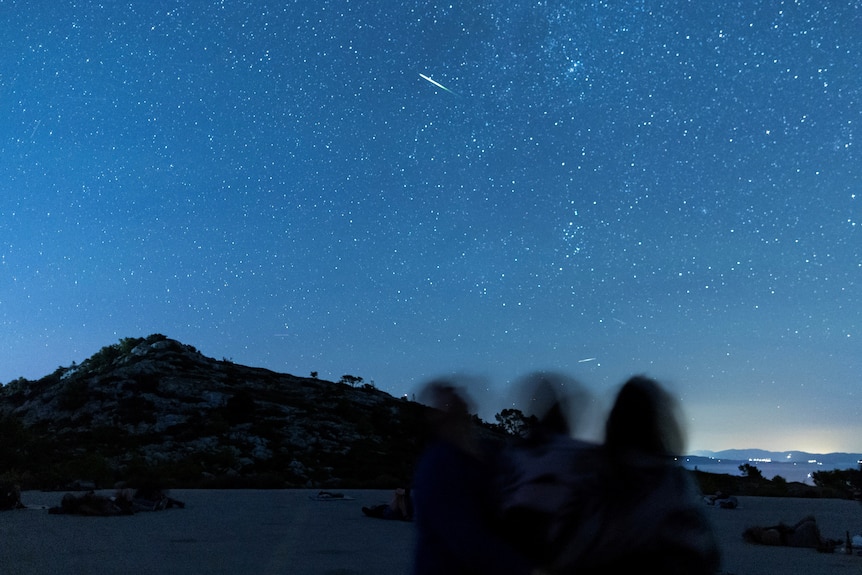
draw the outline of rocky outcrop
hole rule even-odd
[[[193,347],[157,334],[144,339],[126,339],[105,348],[81,364],[61,369],[37,381],[17,380],[0,388],[0,407],[4,428],[16,430],[19,443],[0,452],[0,464],[32,483],[59,483],[75,480],[95,481],[102,485],[154,475],[175,485],[338,486],[369,486],[394,487],[409,480],[412,464],[421,447],[425,406],[395,398],[369,385],[353,387],[346,384],[282,374],[205,357]]]

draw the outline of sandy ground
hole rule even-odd
[[[819,553],[815,550],[783,547],[772,547],[749,544],[742,539],[741,534],[747,527],[776,525],[781,522],[792,525],[807,515],[814,515],[823,537],[844,540],[848,530],[851,536],[862,533],[862,506],[859,502],[831,499],[773,498],[760,497],[739,497],[739,508],[731,510],[708,507],[709,515],[721,547],[723,564],[721,572],[734,575],[829,575],[862,574],[862,556],[845,554],[841,549],[832,554]]]
[[[87,517],[50,515],[43,508],[0,512],[0,572],[7,574],[207,574],[386,575],[409,574],[415,526],[410,523],[366,518],[360,507],[388,501],[390,491],[341,490],[354,500],[318,502],[308,498],[317,491],[295,490],[273,491],[239,490],[174,490],[171,495],[187,504],[186,508],[118,517]],[[746,526],[792,522],[813,513],[825,537],[843,538],[846,531],[862,532],[862,505],[849,501],[742,497],[737,510],[707,509],[722,547],[724,573],[736,575],[862,574],[862,555],[822,554],[810,549],[771,548],[746,544],[740,537]],[[64,493],[24,492],[21,500],[30,507],[57,505]]]

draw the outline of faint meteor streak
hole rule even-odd
[[[598,358],[594,357],[590,357],[592,358],[587,358],[578,360],[578,363],[585,363],[594,361]]]
[[[31,141],[37,131],[41,124],[41,119],[37,119],[35,123],[35,125],[30,135],[30,136]]]
[[[438,82],[427,76],[419,72],[419,76],[424,79],[436,86],[454,95],[458,95],[456,93]]]

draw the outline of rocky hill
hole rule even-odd
[[[426,406],[392,396],[348,377],[346,384],[282,374],[205,357],[193,347],[157,334],[144,338],[128,338],[101,350],[82,364],[60,369],[37,381],[19,379],[0,388],[0,479],[12,480],[30,487],[67,487],[72,481],[107,488],[119,482],[152,480],[176,486],[205,487],[393,487],[407,482],[422,444]]]

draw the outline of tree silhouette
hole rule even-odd
[[[513,408],[504,409],[499,413],[495,415],[497,423],[503,431],[510,435],[518,437],[525,437],[533,426],[537,423],[537,418],[533,415],[529,416],[525,416],[521,410]]]
[[[758,480],[762,480],[763,478],[762,472],[755,466],[748,463],[739,466],[738,469],[742,472],[743,476],[751,479]]]
[[[346,384],[350,385],[354,387],[363,382],[363,378],[362,377],[346,374],[341,377],[340,382]]]

